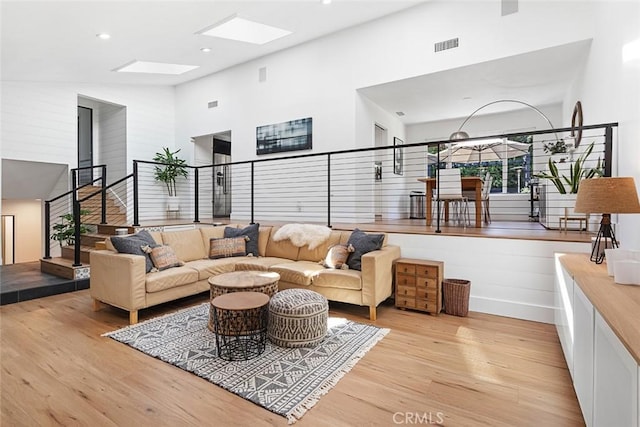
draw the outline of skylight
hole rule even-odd
[[[198,32],[198,34],[228,39],[261,45],[285,36],[291,34],[291,31],[286,30],[260,23],[236,16],[232,16],[226,20]]]
[[[145,73],[162,74],[179,75],[197,68],[200,66],[190,65],[176,64],[156,62],[140,61],[136,60],[115,69],[114,71],[119,72]]]

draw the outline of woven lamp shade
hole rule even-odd
[[[599,178],[585,179],[580,182],[578,190],[574,211],[578,213],[640,213],[640,204],[634,180],[632,177],[603,177]]]

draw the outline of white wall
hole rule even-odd
[[[69,164],[70,168],[77,167],[77,117],[78,95],[127,106],[127,171],[131,171],[131,159],[149,159],[163,146],[173,147],[175,123],[174,110],[174,89],[170,87],[148,87],[52,83],[10,82],[2,81],[2,109],[1,116],[2,158]]]
[[[41,258],[43,252],[42,241],[42,204],[40,200],[25,200],[15,199],[11,200],[5,199],[2,202],[2,215],[15,215],[15,263],[20,263],[36,261]]]
[[[2,158],[68,164],[71,169],[77,167],[77,115],[78,97],[89,98],[119,105],[126,106],[126,152],[119,154],[120,165],[109,176],[116,179],[132,172],[132,160],[151,160],[154,154],[165,146],[174,147],[175,126],[174,105],[174,89],[170,87],[115,85],[103,85],[52,83],[10,82],[2,81],[1,120]],[[148,198],[140,206],[155,211],[164,211],[164,188],[149,178],[141,194]],[[120,138],[112,133],[108,138]],[[188,198],[188,193],[183,192],[183,196]],[[98,164],[103,159],[95,159]]]
[[[257,126],[313,116],[313,153],[373,146],[373,126],[381,117],[380,112],[369,106],[356,92],[358,88],[468,65],[586,39],[592,35],[592,28],[580,24],[589,17],[590,6],[575,8],[571,2],[524,2],[519,13],[501,18],[499,1],[463,3],[430,2],[390,16],[282,51],[176,87],[176,145],[190,149],[189,138],[194,135],[208,134],[230,129],[234,136],[232,154],[234,161],[255,159],[255,130]],[[452,37],[460,37],[461,47],[441,54],[433,53],[433,43]],[[405,185],[396,192],[401,196],[390,205],[396,212],[406,210],[408,181],[405,177]],[[373,207],[363,202],[354,216],[373,215]],[[258,70],[267,67],[267,81],[258,83]],[[387,113],[388,126],[397,127],[398,121]],[[218,108],[208,109],[207,102],[219,100]],[[364,168],[364,176],[373,176],[368,168]],[[540,22],[545,22],[544,31],[540,31]],[[389,139],[398,136],[389,131]],[[287,154],[270,155],[280,157]]]
[[[544,241],[523,241],[515,239],[474,238],[434,235],[389,234],[387,243],[402,246],[402,257],[444,261],[444,278],[466,279],[471,281],[469,310],[549,323],[554,323],[554,264],[553,260],[555,252],[586,252],[590,250],[588,243],[583,243]]]
[[[617,140],[618,150],[618,176],[634,176],[637,186],[640,190],[640,145],[639,141],[640,129],[640,58],[631,61],[623,62],[623,47],[632,42],[640,43],[640,1],[617,1],[615,2],[593,2],[594,16],[583,24],[594,28],[594,38],[584,73],[576,84],[572,91],[572,99],[581,100],[586,123],[618,122]],[[617,236],[621,241],[623,247],[640,249],[640,214],[613,215],[613,221],[617,222]],[[569,114],[567,120],[570,124],[571,112],[566,112]]]

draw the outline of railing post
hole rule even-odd
[[[106,165],[102,165],[101,168],[101,206],[101,224],[103,225],[107,224],[106,201]]]
[[[195,185],[194,206],[194,223],[199,223],[199,173],[199,169],[195,167]]]
[[[80,227],[81,229],[81,224],[80,203],[75,199],[73,204],[74,230],[74,261],[73,265],[74,267],[82,265],[80,261],[81,238]]]
[[[45,200],[45,205],[44,210],[45,220],[44,224],[45,224],[44,236],[45,248],[45,252],[44,259],[51,259],[50,246],[50,202]]]
[[[604,159],[605,157],[604,166],[604,177],[611,177],[612,169],[612,154],[613,134],[612,127],[608,125],[605,129],[605,148]]]
[[[437,206],[436,211],[437,209],[436,216],[437,214],[436,223],[436,233],[441,233],[440,224],[441,213],[440,210],[440,182],[439,178],[440,158],[440,143],[438,143],[437,157],[436,170],[436,196]],[[432,195],[425,194],[425,203],[431,203],[431,199]]]
[[[252,161],[251,164],[251,219],[250,224],[254,224],[254,173],[254,168],[255,162]]]
[[[133,197],[134,221],[133,226],[140,226],[139,221],[139,211],[138,188],[138,163],[135,159],[133,162]]]
[[[330,229],[332,227],[331,222],[331,155],[329,152],[327,155],[327,225]]]

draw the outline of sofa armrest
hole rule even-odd
[[[118,253],[108,250],[95,250],[90,252],[90,293],[93,299],[130,311],[135,311],[146,306],[146,285],[145,260],[143,256]]]
[[[380,303],[392,295],[393,266],[393,262],[401,256],[400,246],[388,245],[378,250],[367,253],[362,256],[362,291],[363,305],[367,305],[374,308]]]

